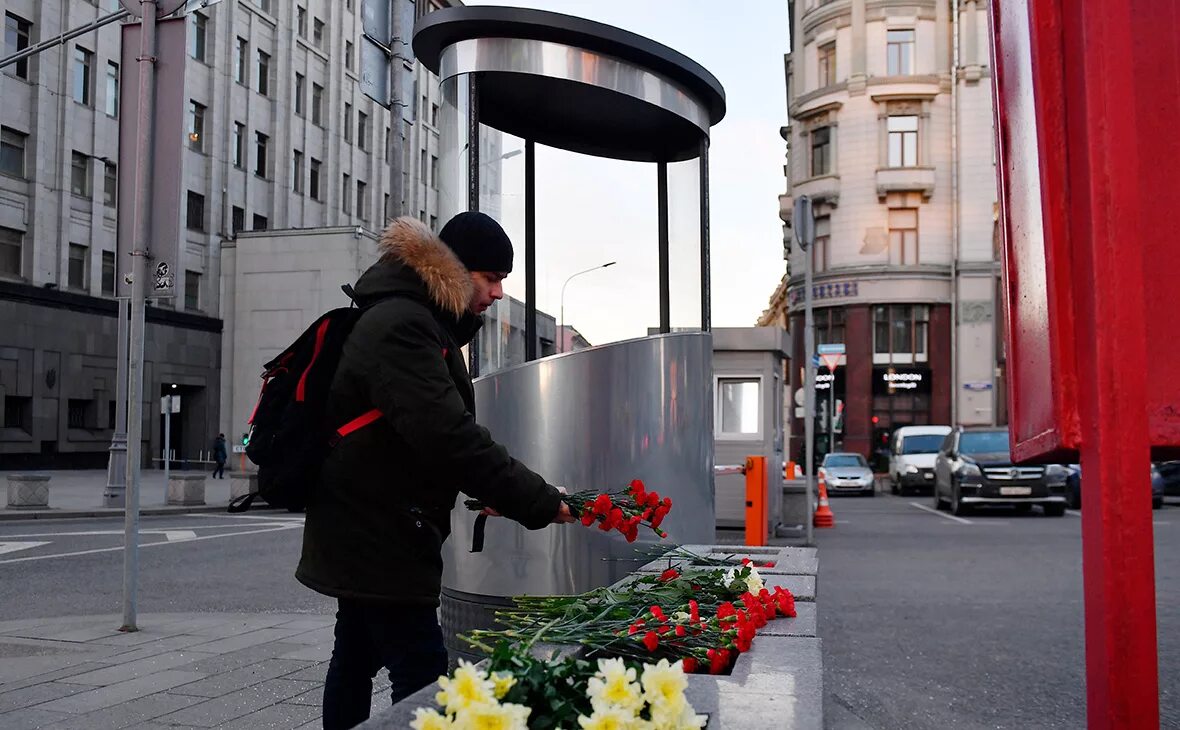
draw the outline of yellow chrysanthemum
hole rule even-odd
[[[444,707],[448,714],[453,714],[462,709],[474,704],[495,703],[494,684],[486,678],[486,674],[470,663],[459,659],[459,665],[451,678],[441,677],[438,682],[441,691],[436,694],[436,703]]]
[[[583,730],[632,730],[635,726],[635,717],[633,713],[620,707],[596,709],[590,717],[580,716],[577,721]]]
[[[675,707],[677,712],[683,700],[683,693],[688,684],[681,663],[670,664],[667,659],[661,659],[656,665],[645,665],[641,681],[644,693],[644,697],[652,706],[662,703]]]
[[[419,708],[414,712],[415,718],[409,725],[414,730],[452,730],[453,724],[452,719],[432,709]]]
[[[473,703],[462,709],[456,714],[454,726],[455,730],[528,730],[527,720],[531,710],[524,706],[513,704],[501,704],[494,701],[479,703]]]
[[[587,694],[595,710],[617,707],[628,711],[633,715],[638,713],[643,704],[641,689],[636,682],[636,670],[627,667],[621,658],[599,660],[599,670],[588,682]]]
[[[659,702],[651,706],[651,721],[648,727],[652,730],[697,730],[704,727],[707,719],[704,715],[696,715],[694,710],[682,695],[677,702]]]
[[[497,700],[502,699],[507,693],[516,683],[516,678],[510,673],[501,673],[497,672],[492,675],[491,680],[493,684],[494,695]]]

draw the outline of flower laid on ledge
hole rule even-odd
[[[638,537],[640,527],[650,528],[661,539],[666,538],[668,534],[659,527],[671,510],[673,503],[671,497],[661,497],[656,491],[648,491],[641,480],[633,480],[627,489],[616,492],[602,493],[592,490],[582,491],[572,494],[563,494],[562,499],[584,526],[590,527],[596,524],[604,532],[617,531],[625,537],[628,542],[634,542]],[[465,505],[471,510],[482,510],[487,506],[478,500],[466,500]]]

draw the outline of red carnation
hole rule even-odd
[[[677,637],[684,637],[688,634],[686,628],[682,625],[677,625],[675,628],[675,633]]]
[[[610,496],[606,494],[599,494],[596,498],[594,504],[594,512],[605,515],[609,513],[613,505]]]
[[[770,568],[774,568],[776,565],[776,563],[772,561],[769,561],[764,563],[760,566],[758,567]]]
[[[630,490],[634,495],[638,495],[642,494],[646,491],[645,486],[642,480],[636,479],[630,483]]]
[[[747,558],[742,558],[741,561],[741,565],[743,566],[747,566],[751,565],[753,561],[751,559]]]
[[[700,619],[698,602],[694,599],[690,599],[688,603],[690,611],[690,620],[694,623],[698,622]]]
[[[729,660],[729,651],[726,649],[711,649],[707,651],[707,656],[710,662],[710,673],[715,675],[723,673],[728,666]]]
[[[669,568],[662,573],[659,578],[660,582],[669,582],[679,577],[680,573],[673,568]]]
[[[628,543],[632,543],[636,541],[638,537],[638,528],[629,527],[621,531]]]
[[[649,610],[653,617],[660,621],[667,621],[666,616],[662,610],[658,605],[652,605]]]
[[[644,505],[650,507],[657,507],[660,503],[660,499],[658,494],[654,492],[650,492],[645,495]]]
[[[591,511],[587,511],[582,514],[581,518],[581,522],[584,526],[589,527],[595,522],[595,516]]]
[[[736,616],[737,612],[733,604],[729,602],[723,602],[718,606],[717,615],[718,619],[724,619],[729,617]]]
[[[655,508],[653,516],[650,521],[653,529],[658,528],[669,511],[662,503],[659,507]]]
[[[774,594],[774,598],[779,610],[784,616],[793,618],[797,616],[794,597],[791,592],[780,587],[776,587]]]
[[[645,646],[650,652],[654,652],[659,645],[659,638],[657,633],[653,631],[648,631],[645,635],[642,641]]]
[[[685,673],[695,673],[698,668],[698,661],[693,657],[686,657],[682,659],[682,668]]]

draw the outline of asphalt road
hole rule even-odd
[[[825,661],[825,715],[831,728],[1085,728],[1083,609],[1080,520],[1076,512],[1056,519],[996,510],[961,521],[928,511],[930,497],[895,497],[883,493],[874,498],[846,497],[831,500],[838,526],[816,533],[820,549],[819,622]],[[1162,727],[1180,727],[1180,506],[1169,505],[1154,514]]]
[[[328,613],[334,610],[334,602],[300,585],[294,577],[302,539],[302,515],[263,512],[244,516],[201,514],[140,518],[141,538],[138,604],[139,612],[303,612]],[[91,519],[0,522],[0,620],[41,616],[90,615],[123,612],[123,522],[121,518]]]

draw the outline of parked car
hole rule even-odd
[[[1070,465],[1070,472],[1067,478],[1066,487],[1067,506],[1072,509],[1078,510],[1082,509],[1081,486],[1081,465]],[[1150,469],[1151,479],[1152,509],[1161,509],[1163,505],[1163,500],[1165,493],[1165,479],[1158,464],[1152,464]]]
[[[1157,470],[1161,476],[1165,496],[1180,496],[1180,461],[1166,461],[1156,463]]]
[[[942,443],[951,430],[950,426],[906,426],[897,429],[892,436],[890,443],[889,474],[891,493],[904,495],[909,491],[919,492],[933,489],[935,460]]]
[[[869,496],[875,496],[874,475],[865,458],[859,453],[836,452],[826,455],[820,467],[820,473],[825,480],[829,493],[855,492]]]
[[[953,429],[946,437],[936,458],[934,500],[935,507],[941,509],[946,501],[955,515],[965,515],[978,505],[1013,505],[1027,510],[1031,505],[1040,505],[1046,516],[1062,516],[1066,509],[1066,485],[1069,469],[1060,465],[1043,465],[1021,466],[1013,463],[1009,451],[1009,436],[1007,428],[967,428],[959,426]]]

